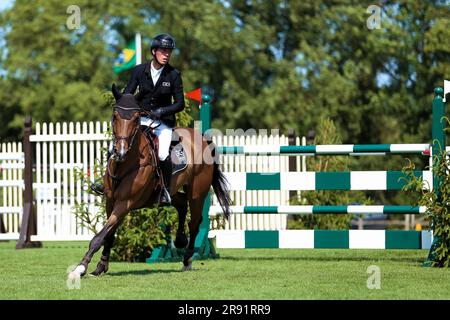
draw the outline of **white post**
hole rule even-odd
[[[141,42],[141,34],[138,32],[135,37],[136,51],[136,65],[140,64],[142,63],[142,59]]]

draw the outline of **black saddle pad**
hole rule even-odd
[[[172,162],[172,175],[174,175],[182,171],[187,168],[187,157],[183,147],[181,143],[177,143],[179,144],[173,145],[170,149],[170,155]]]

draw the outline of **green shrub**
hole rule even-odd
[[[144,262],[146,258],[150,257],[152,251],[155,247],[167,244],[166,233],[166,228],[170,228],[174,226],[177,219],[176,209],[158,208],[151,209],[143,209],[131,211],[124,219],[116,233],[116,237],[112,251],[111,260],[134,262]]]
[[[440,153],[433,155],[433,166],[432,170],[434,176],[441,180],[437,192],[429,186],[425,189],[423,187],[423,178],[415,176],[413,172],[415,168],[414,163],[410,161],[408,165],[402,168],[407,177],[407,182],[403,189],[410,191],[415,191],[421,195],[417,205],[426,206],[425,218],[430,224],[432,228],[434,238],[439,240],[434,242],[426,265],[434,267],[450,267],[450,174],[450,161],[445,152],[441,151]]]

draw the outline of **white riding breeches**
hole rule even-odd
[[[169,150],[172,138],[172,134],[173,128],[169,127],[162,122],[158,120],[154,120],[147,117],[141,117],[141,125],[146,126],[152,126],[154,134],[158,136],[159,146],[158,155],[160,160],[163,161],[169,156]]]

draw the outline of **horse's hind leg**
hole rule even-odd
[[[191,213],[191,218],[189,224],[189,231],[190,235],[188,247],[185,254],[183,261],[183,271],[187,271],[191,270],[192,266],[192,256],[194,255],[195,245],[195,241],[197,236],[199,232],[199,227],[202,220],[202,213],[204,204],[204,200],[207,194],[206,194],[198,198],[189,200],[189,204]]]
[[[188,244],[188,240],[184,228],[186,219],[187,211],[187,194],[183,192],[177,192],[172,199],[172,205],[176,208],[178,215],[178,226],[176,234],[176,238],[174,244],[176,248],[185,248]]]

